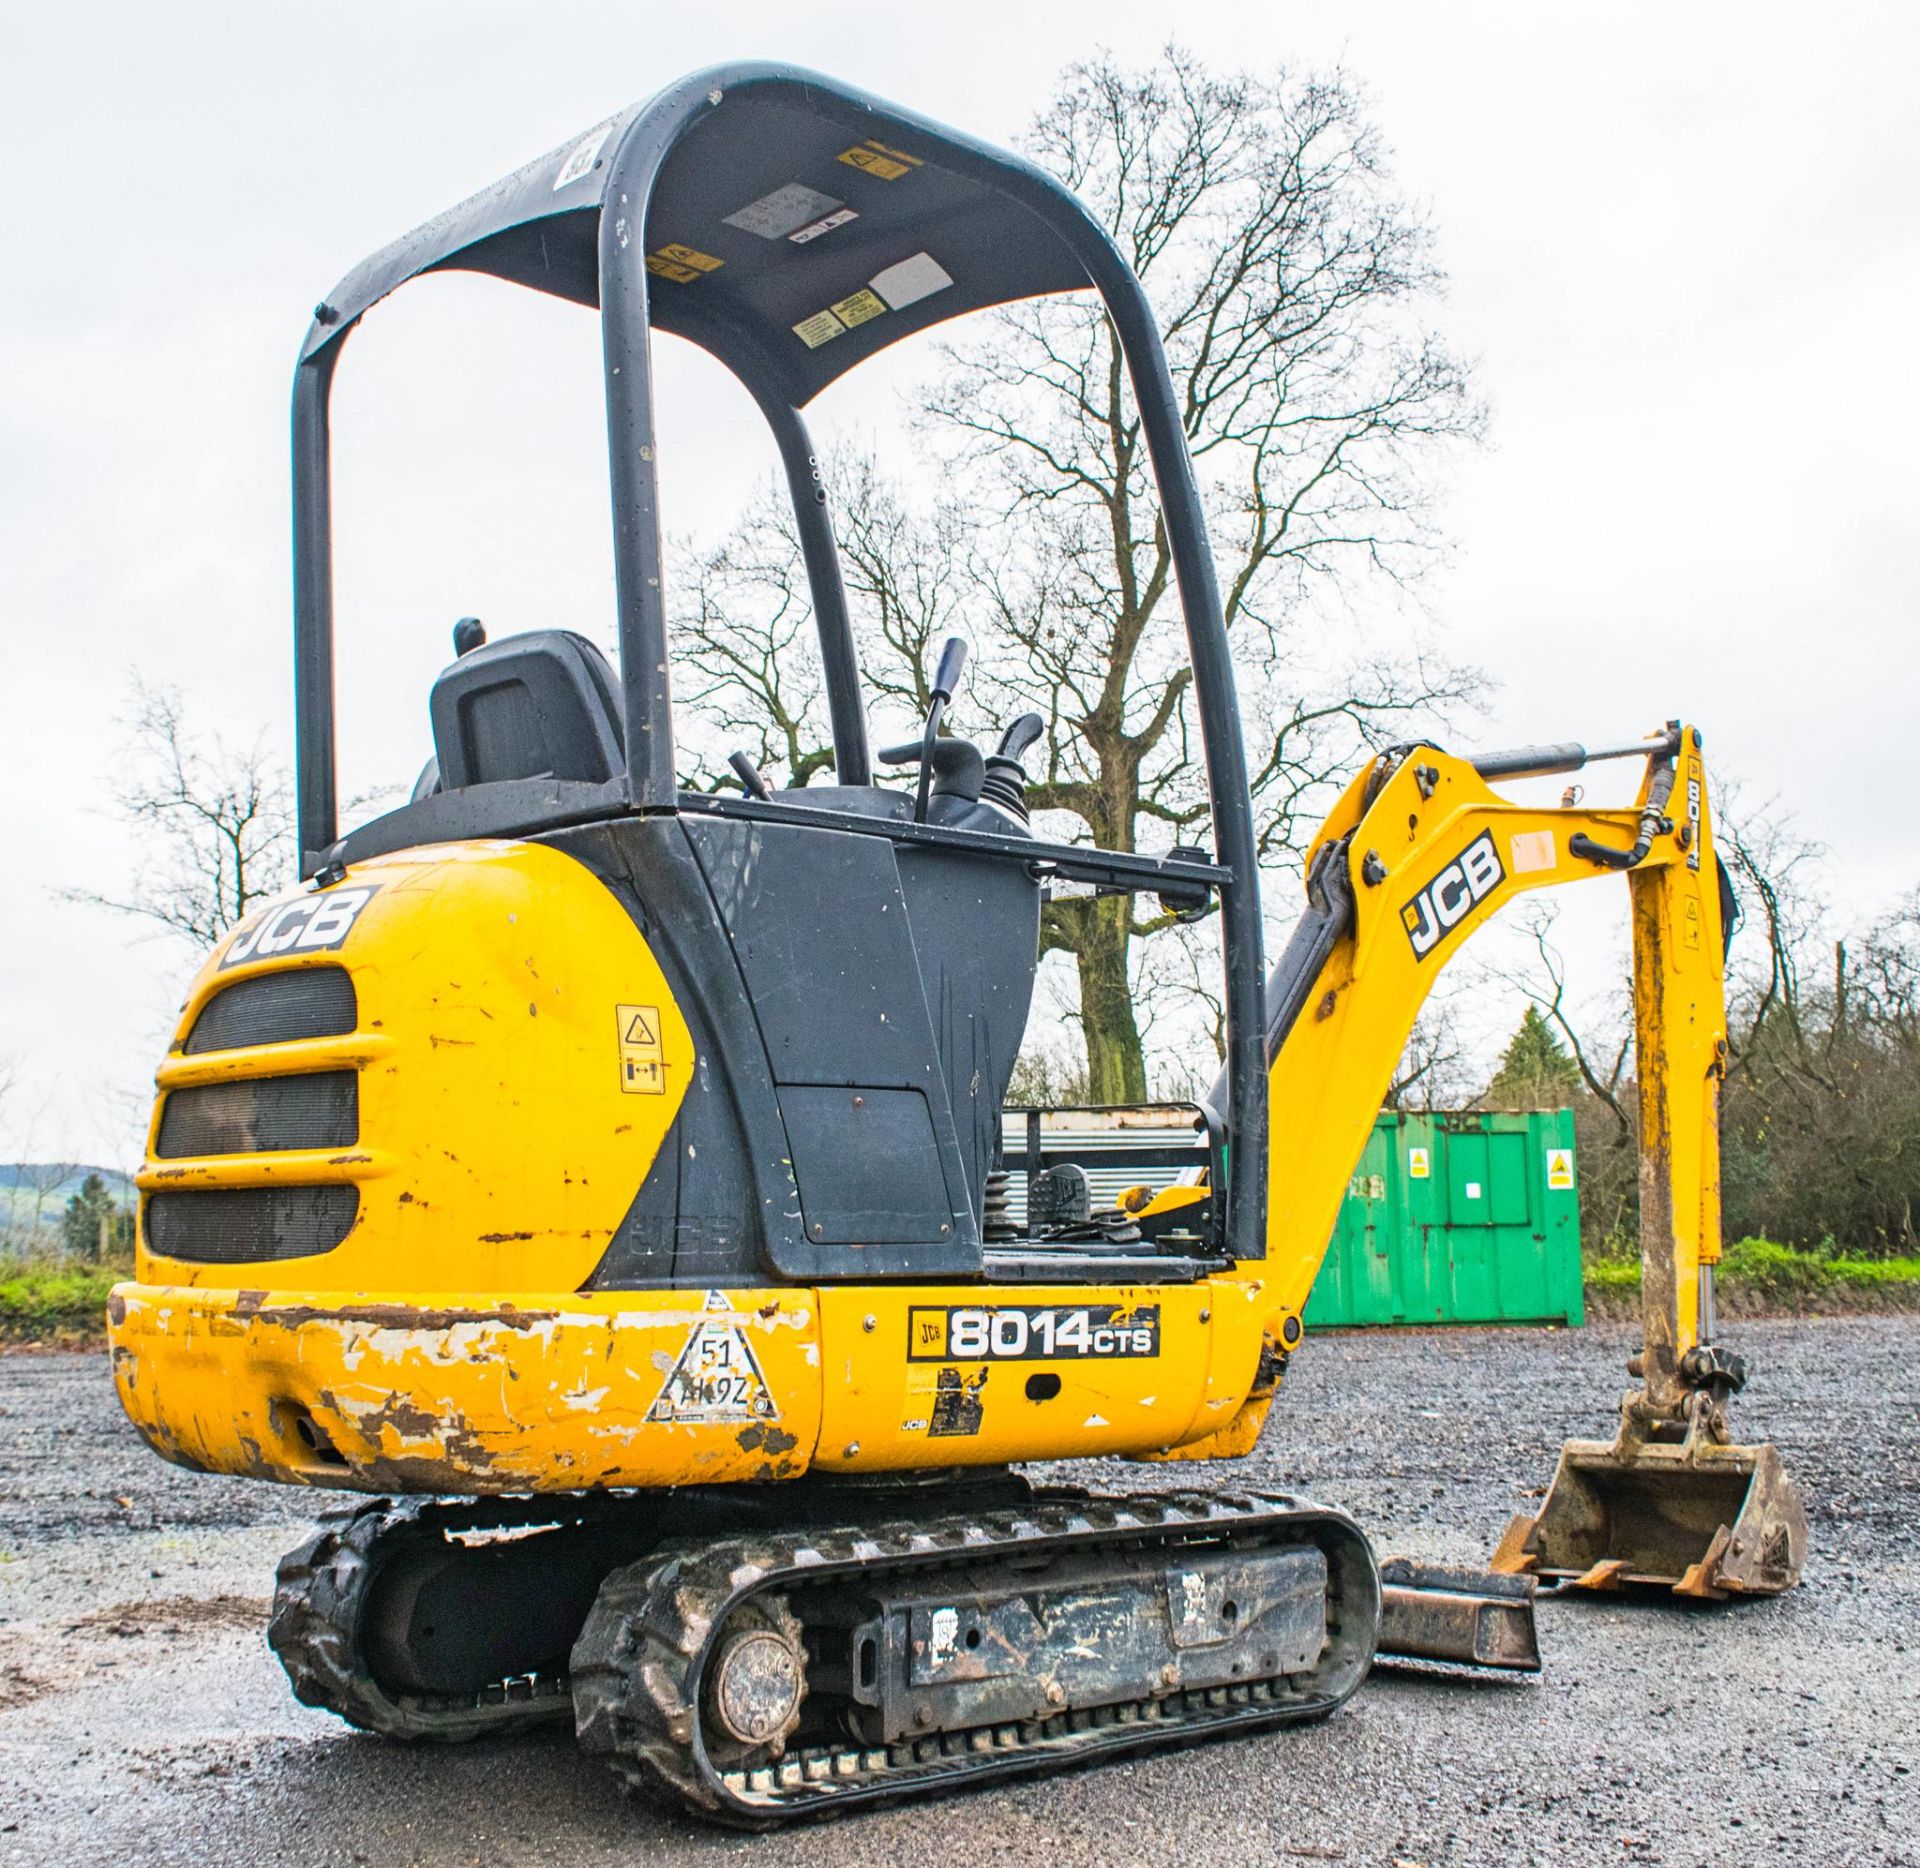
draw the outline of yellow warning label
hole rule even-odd
[[[1574,1187],[1573,1154],[1572,1149],[1549,1149],[1547,1153],[1547,1184],[1550,1190],[1571,1191]]]
[[[679,243],[670,243],[657,250],[657,256],[705,273],[719,269],[724,263],[721,259]]]
[[[846,327],[833,310],[822,310],[791,328],[810,349],[816,348],[843,333]]]
[[[1428,1149],[1421,1147],[1415,1147],[1408,1150],[1408,1175],[1410,1179],[1430,1179],[1430,1154]]]
[[[622,1092],[642,1094],[664,1094],[666,1089],[660,1015],[657,1007],[637,1005],[616,1006]]]
[[[843,151],[837,158],[840,162],[853,166],[882,180],[892,181],[908,174],[921,165],[921,160],[870,139],[867,143]]]
[[[725,263],[720,259],[679,243],[669,243],[647,257],[646,264],[650,272],[680,283],[691,283],[706,273],[719,269]]]
[[[865,287],[831,306],[832,313],[849,329],[882,314],[887,308],[885,302],[876,294]]]

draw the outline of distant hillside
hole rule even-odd
[[[57,1229],[70,1197],[78,1193],[88,1174],[98,1174],[118,1204],[131,1205],[137,1196],[129,1177],[117,1170],[80,1163],[0,1163],[0,1234],[16,1244],[29,1243],[18,1235],[31,1233],[37,1211],[42,1231]]]

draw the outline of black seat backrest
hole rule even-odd
[[[429,704],[441,787],[449,790],[505,780],[547,777],[596,783],[612,780],[626,770],[620,684],[600,650],[584,636],[553,629],[507,637],[474,650],[445,669],[434,683]]]

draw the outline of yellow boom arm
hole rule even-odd
[[[1700,1336],[1699,1269],[1720,1257],[1716,1094],[1725,1059],[1722,907],[1699,733],[1688,727],[1656,743],[1650,759],[1633,808],[1609,810],[1519,804],[1499,797],[1470,762],[1424,746],[1375,764],[1352,782],[1308,852],[1309,875],[1335,920],[1347,922],[1309,982],[1294,985],[1295,1013],[1272,1058],[1268,1265],[1288,1310],[1302,1308],[1332,1233],[1351,1164],[1358,1157],[1421,1007],[1439,974],[1474,931],[1522,893],[1616,873],[1646,830],[1647,848],[1627,875],[1633,901],[1635,1018],[1643,1136],[1642,1199],[1646,1294],[1659,1300],[1660,1326],[1649,1344],[1649,1379],[1669,1386],[1679,1358]]]
[[[1773,1448],[1731,1445],[1725,1405],[1745,1379],[1742,1361],[1713,1346],[1713,1268],[1721,1256],[1718,1097],[1727,1057],[1724,987],[1725,917],[1699,732],[1676,724],[1647,750],[1637,802],[1625,811],[1521,805],[1495,795],[1481,767],[1503,775],[1574,769],[1585,756],[1566,748],[1473,763],[1423,746],[1384,756],[1351,784],[1308,853],[1310,908],[1270,982],[1271,1126],[1267,1272],[1287,1342],[1328,1246],[1344,1188],[1434,978],[1477,928],[1525,891],[1624,871],[1631,891],[1636,1068],[1639,1098],[1643,1340],[1629,1367],[1643,1386],[1626,1396],[1614,1443],[1570,1443],[1540,1516],[1515,1520],[1495,1564],[1605,1588],[1650,1581],[1696,1595],[1779,1591],[1797,1578],[1805,1542],[1805,1518]]]

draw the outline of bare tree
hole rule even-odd
[[[291,883],[294,834],[290,784],[258,739],[243,748],[188,728],[178,693],[135,682],[125,742],[126,774],[115,794],[120,813],[139,834],[148,859],[126,896],[79,890],[62,891],[64,898],[144,919],[203,948],[211,946],[257,903]]]
[[[1208,509],[1243,686],[1263,856],[1281,866],[1300,849],[1304,819],[1361,752],[1428,726],[1475,681],[1418,648],[1410,625],[1391,657],[1324,647],[1327,638],[1358,640],[1343,604],[1364,581],[1404,587],[1436,556],[1425,478],[1438,447],[1476,435],[1481,421],[1462,366],[1421,323],[1441,283],[1428,226],[1395,191],[1361,95],[1343,76],[1220,76],[1176,49],[1135,73],[1102,58],[1070,69],[1026,145],[1100,216],[1154,300]],[[970,703],[990,720],[1038,707],[1048,722],[1029,799],[1054,834],[1118,849],[1207,838],[1208,808],[1170,556],[1117,337],[1096,300],[1074,296],[1033,300],[989,314],[985,334],[948,349],[945,377],[922,398],[921,417],[955,498],[916,518],[879,492],[865,466],[840,477],[838,516],[869,681],[904,701],[923,701],[927,645],[958,615],[976,644]],[[1062,893],[1044,911],[1042,947],[1072,957],[1092,1097],[1133,1102],[1147,1095],[1146,1054],[1135,1006],[1136,942],[1174,924],[1121,898]],[[725,650],[707,657],[705,700],[770,708],[757,642],[738,677]],[[817,771],[826,736],[816,708],[787,769]],[[790,616],[791,579],[763,615]]]
[[[1471,1051],[1459,1023],[1452,994],[1436,993],[1420,1010],[1382,1104],[1387,1111],[1430,1112],[1471,1100],[1465,1077]]]
[[[1727,868],[1741,904],[1739,930],[1744,936],[1730,948],[1730,1075],[1743,1071],[1774,1028],[1782,1028],[1796,1052],[1807,1054],[1801,999],[1801,973],[1817,941],[1822,893],[1816,884],[1825,848],[1801,832],[1792,816],[1773,797],[1749,809],[1738,785],[1728,785],[1719,802],[1716,833],[1720,857]]]

